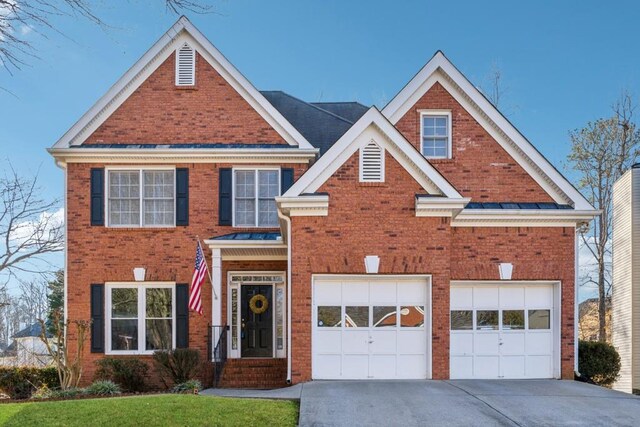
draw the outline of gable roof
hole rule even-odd
[[[442,52],[438,51],[427,63],[381,111],[395,125],[418,100],[437,82],[443,85],[446,89],[530,176],[559,204],[571,204],[576,210],[595,210],[588,201],[495,107],[445,56]]]
[[[265,98],[316,148],[320,149],[320,155],[322,155],[366,112],[368,108],[358,103],[353,102],[343,103],[308,103],[281,91],[261,91]],[[321,108],[321,104],[329,108]]]
[[[182,16],[78,121],[54,144],[53,148],[68,148],[80,145],[89,136],[184,42],[188,41],[195,49],[265,120],[272,127],[279,133],[288,144],[304,149],[314,148],[297,129],[283,117],[281,113],[268,102],[265,98],[215,47],[186,17]]]
[[[311,168],[283,195],[282,199],[301,196],[310,193],[315,193],[335,172],[345,162],[363,145],[369,142],[368,138],[358,144],[357,141],[362,134],[373,125],[384,137],[375,141],[397,160],[430,195],[440,195],[448,198],[463,200],[463,198],[457,191],[382,114],[375,106],[369,109]]]
[[[13,335],[12,338],[16,339],[16,338],[39,337],[41,336],[42,328],[40,323],[37,322],[27,326]],[[47,331],[46,335],[48,338],[52,337],[51,333]]]

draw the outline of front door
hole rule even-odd
[[[273,322],[272,291],[273,287],[270,285],[243,285],[241,288],[241,357],[273,357]]]

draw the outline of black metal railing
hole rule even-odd
[[[223,369],[227,359],[227,336],[228,326],[226,325],[218,326],[220,325],[209,325],[208,336],[208,346],[210,358],[214,365],[214,387],[218,387],[223,371]]]

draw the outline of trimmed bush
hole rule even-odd
[[[583,376],[602,386],[609,386],[617,379],[620,369],[620,358],[615,348],[611,345],[605,342],[585,341],[579,341],[579,373]]]
[[[121,394],[121,390],[119,385],[111,381],[107,380],[99,380],[92,383],[86,390],[86,394],[90,395],[101,396],[111,396]]]
[[[202,384],[197,380],[190,380],[176,385],[171,389],[172,393],[177,393],[184,394],[188,393],[191,394],[195,394],[202,390]]]
[[[50,392],[48,398],[55,399],[71,399],[86,394],[86,389],[80,388],[71,388],[66,390],[54,390]]]
[[[43,385],[39,387],[32,393],[31,398],[31,399],[38,400],[48,399],[51,397],[52,391],[46,384],[43,384]]]
[[[148,365],[138,359],[124,358],[104,358],[97,361],[98,369],[96,373],[96,378],[100,380],[109,380],[119,385],[124,390],[130,392],[138,392],[145,391],[146,387],[145,380],[148,370]]]
[[[171,384],[181,384],[193,379],[197,376],[200,365],[200,360],[199,351],[192,349],[183,349],[185,348],[168,351],[159,351],[154,353],[154,359],[162,381],[167,387]]]
[[[55,388],[60,386],[57,371],[54,367],[43,368],[29,367],[2,367],[0,370],[0,390],[12,399],[26,399],[30,398],[34,391],[46,385],[50,388]]]

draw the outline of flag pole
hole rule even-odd
[[[211,273],[208,267],[207,268],[207,276],[209,277],[215,299],[218,300],[218,296],[213,285],[213,283]],[[202,250],[202,246],[200,240],[199,235],[196,235],[197,241],[198,244],[201,250]],[[204,255],[204,251],[201,252],[203,252],[203,256]],[[205,264],[206,262],[206,257],[205,259]]]

